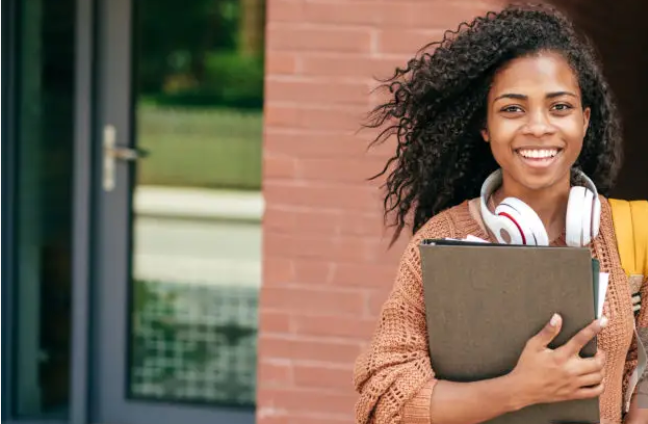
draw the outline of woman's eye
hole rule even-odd
[[[565,111],[573,108],[568,104],[557,104],[555,105],[554,105],[553,109],[560,111]]]
[[[511,113],[519,112],[522,111],[522,108],[518,106],[510,105],[512,106],[507,106],[503,108],[502,107],[502,112]]]

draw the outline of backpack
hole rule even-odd
[[[635,316],[635,326],[634,331],[637,344],[637,366],[630,377],[626,394],[625,405],[626,413],[629,409],[631,397],[638,383],[646,368],[648,360],[646,350],[639,335],[636,324],[636,318],[641,307],[640,291],[642,284],[648,277],[648,201],[630,201],[615,199],[609,199],[612,211],[612,215],[617,241],[617,245],[622,267],[628,278],[631,290],[633,309]]]

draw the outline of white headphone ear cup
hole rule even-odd
[[[568,246],[575,247],[581,247],[583,239],[583,221],[585,202],[585,187],[579,186],[575,186],[570,191],[567,209],[566,220],[566,242]]]
[[[592,239],[592,219],[594,203],[594,197],[592,192],[586,189],[584,193],[583,207],[582,212],[582,238],[581,242],[583,247],[589,245]]]
[[[519,245],[528,243],[528,239],[524,233],[519,222],[521,218],[516,210],[504,204],[500,204],[495,211],[497,227],[492,229],[496,237],[500,243],[517,244]],[[501,233],[505,233],[507,237],[506,237]]]
[[[598,236],[600,228],[600,224],[601,204],[600,199],[597,194],[593,194],[593,199],[594,205],[593,203],[592,220],[592,240]]]
[[[542,222],[534,210],[522,201],[516,198],[505,198],[498,206],[495,211],[497,215],[507,214],[517,223],[518,229],[524,236],[523,242],[528,245],[548,245],[548,237],[546,231]]]

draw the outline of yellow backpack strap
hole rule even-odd
[[[622,267],[628,276],[635,274],[637,270],[635,262],[635,247],[633,225],[632,209],[629,201],[617,199],[609,199],[612,211],[613,220],[617,241],[617,246],[620,257]]]
[[[638,309],[637,298],[642,283],[648,275],[648,201],[630,201],[615,199],[609,199],[612,210],[612,214],[617,240],[617,244],[622,267],[628,276],[633,296],[633,304],[636,310]]]
[[[608,199],[612,210],[612,216],[617,240],[617,244],[622,267],[627,275],[631,288],[633,309],[637,314],[641,307],[640,290],[644,280],[648,277],[648,201],[628,201],[616,199]],[[630,377],[625,401],[625,410],[628,411],[631,397],[645,370],[648,366],[648,355],[635,324],[634,331],[638,346],[637,353],[637,366]]]
[[[631,201],[630,203],[632,220],[634,229],[635,261],[635,272],[644,278],[648,277],[648,201]]]

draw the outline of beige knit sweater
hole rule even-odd
[[[357,360],[354,375],[355,388],[360,395],[356,405],[356,424],[431,424],[430,406],[436,379],[429,355],[418,243],[424,238],[465,237],[470,234],[495,242],[470,211],[469,202],[465,202],[445,211],[432,218],[414,235],[401,259],[394,286],[383,308],[370,344]],[[601,261],[601,271],[611,273],[604,311],[610,322],[598,337],[598,347],[606,352],[606,388],[600,399],[601,423],[620,424],[622,420],[622,401],[629,374],[636,364],[636,347],[633,336],[633,317],[630,292],[627,279],[620,265],[609,203],[601,196],[602,206],[600,234],[591,245],[592,255]],[[648,327],[647,302],[642,302],[642,308],[637,319],[639,327]],[[641,294],[645,300],[648,293],[648,285],[644,284]],[[564,237],[553,244],[564,244]]]

